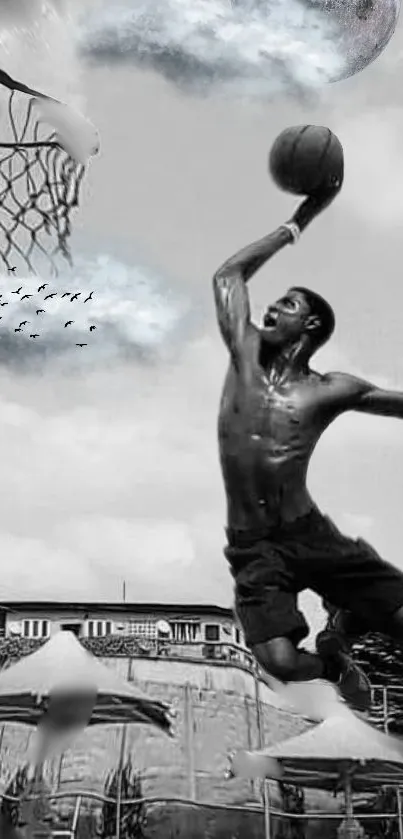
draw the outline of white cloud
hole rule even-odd
[[[113,363],[116,359],[134,356],[152,356],[180,327],[186,313],[185,301],[172,292],[163,278],[144,267],[130,266],[106,255],[99,254],[95,259],[77,258],[73,269],[64,270],[57,279],[48,282],[45,288],[39,292],[43,284],[38,278],[20,276],[16,282],[3,282],[2,287],[0,337],[0,360],[4,363],[26,367],[33,366],[42,371],[48,365],[55,365],[59,372],[87,366],[92,369]],[[27,301],[22,298],[26,295],[32,295]],[[49,294],[56,294],[53,298],[47,299]],[[14,332],[22,325],[22,332]],[[83,342],[85,347],[76,347]]]
[[[345,63],[339,29],[331,17],[297,0],[274,0],[268,7],[252,2],[248,6],[214,0],[206,4],[203,0],[153,0],[139,4],[112,6],[108,0],[97,4],[91,14],[84,16],[81,44],[84,54],[104,62],[129,61],[149,66],[183,88],[203,92],[210,90],[252,97],[304,92],[341,73]]]
[[[339,122],[338,131],[344,146],[346,162],[346,183],[340,198],[340,203],[345,203],[360,219],[365,220],[378,228],[387,228],[390,233],[397,234],[400,230],[400,221],[403,210],[403,191],[401,186],[403,175],[403,162],[401,152],[401,140],[403,128],[403,114],[400,106],[384,105],[381,118],[379,108],[375,107],[363,112],[360,107],[355,115]]]
[[[3,576],[7,586],[21,592],[20,574],[24,556],[29,565],[33,539],[43,548],[47,588],[62,596],[65,589],[71,591],[73,576],[68,570],[69,584],[59,573],[60,551],[78,559],[69,566],[83,569],[76,577],[77,596],[94,596],[94,574],[100,575],[95,588],[106,596],[118,596],[123,576],[133,588],[133,597],[194,599],[195,592],[202,599],[222,600],[222,591],[216,591],[214,570],[211,583],[206,567],[225,564],[217,547],[223,542],[223,497],[220,483],[215,435],[215,415],[218,398],[217,384],[211,376],[212,345],[202,340],[190,346],[181,360],[152,370],[133,364],[112,371],[82,374],[82,378],[57,379],[48,374],[39,379],[28,376],[10,380],[4,373],[0,414],[2,474],[6,489],[0,509],[0,552],[4,563]],[[26,595],[37,589],[32,571],[22,586]]]
[[[343,512],[341,516],[343,528],[347,535],[356,538],[360,537],[363,533],[368,534],[372,527],[374,522],[372,517],[363,513],[359,513]]]
[[[154,600],[208,600],[229,605],[232,599],[232,580],[221,550],[225,540],[225,503],[218,458],[216,423],[220,391],[226,363],[225,353],[218,341],[203,337],[183,348],[181,356],[151,368],[134,362],[104,370],[83,371],[80,376],[56,377],[49,368],[40,378],[26,374],[12,377],[3,371],[0,381],[0,454],[3,492],[0,507],[0,564],[5,596],[71,595],[80,598],[119,598],[123,578],[127,580],[129,598]],[[333,447],[323,450],[315,465],[315,482],[320,490],[333,456]],[[349,425],[338,445],[347,456],[357,443]]]

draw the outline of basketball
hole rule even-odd
[[[313,195],[325,188],[341,186],[343,182],[344,170],[344,159],[343,148],[338,138],[329,128],[320,126],[306,125],[287,128],[278,136],[274,142],[269,155],[269,173],[278,187],[283,190],[298,195]]]

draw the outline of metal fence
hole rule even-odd
[[[41,797],[50,801],[71,801],[69,826],[64,825],[54,829],[50,836],[62,839],[79,839],[80,823],[83,813],[91,802],[99,808],[108,803],[116,806],[116,839],[124,839],[120,832],[121,814],[122,809],[142,803],[148,807],[157,806],[172,806],[190,808],[193,813],[204,811],[213,811],[217,813],[250,814],[261,821],[260,835],[264,832],[266,839],[273,839],[273,826],[277,820],[301,821],[305,824],[316,822],[341,822],[344,814],[312,811],[301,813],[286,813],[275,806],[271,806],[269,793],[270,785],[266,784],[262,801],[251,804],[237,804],[195,800],[195,796],[187,798],[179,797],[157,797],[147,796],[135,799],[123,799],[118,788],[117,798],[113,798],[88,790],[81,789],[65,791],[59,790],[43,793]],[[381,726],[388,732],[389,708],[391,694],[402,698],[402,717],[403,715],[403,687],[390,687],[382,685],[372,685],[373,702],[381,706],[382,712]],[[403,833],[400,796],[397,789],[397,804],[395,812],[377,813],[356,813],[357,820],[365,822],[375,820],[395,821],[398,836],[403,839]],[[258,676],[254,667],[243,664],[243,668],[255,674],[257,726],[259,735],[260,746],[264,746],[264,736],[261,715],[263,704],[259,696]],[[18,804],[22,800],[11,796],[3,795],[3,799]],[[24,801],[38,800],[39,795],[24,796]],[[89,834],[85,839],[93,839]]]
[[[106,803],[115,805],[117,813],[116,834],[116,839],[121,839],[119,812],[119,808],[127,808],[137,806],[141,804],[148,806],[186,808],[193,812],[208,811],[218,813],[248,814],[258,818],[264,825],[265,839],[274,839],[274,826],[276,821],[301,822],[307,824],[314,822],[342,822],[344,818],[343,812],[306,811],[302,814],[286,812],[270,803],[269,784],[267,784],[264,803],[252,805],[224,804],[191,800],[186,798],[172,797],[153,797],[149,796],[133,799],[121,799],[113,798],[87,790],[50,793],[42,797],[54,801],[66,799],[74,799],[74,806],[70,825],[66,827],[55,828],[51,833],[52,839],[57,837],[69,839],[77,839],[78,832],[82,810],[86,803],[94,802],[100,806]],[[397,788],[397,811],[382,813],[361,813],[357,810],[354,817],[361,822],[372,822],[379,821],[395,822],[398,830],[398,836],[403,839],[402,813],[400,792]],[[25,801],[37,801],[37,795],[26,796]],[[18,803],[19,799],[9,796],[3,796],[10,802]],[[87,834],[86,839],[95,839],[95,832],[93,836]]]

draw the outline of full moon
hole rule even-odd
[[[395,30],[400,11],[400,0],[323,0],[304,0],[304,4],[315,10],[323,19],[324,23],[330,19],[334,33],[333,37],[334,45],[344,59],[345,63],[342,71],[329,80],[338,81],[351,76],[361,71],[371,63],[378,58],[389,42]]]

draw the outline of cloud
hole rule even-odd
[[[0,11],[0,24],[4,26],[13,25],[24,25],[28,26],[53,12],[60,12],[65,10],[67,3],[65,0],[2,0]]]
[[[29,86],[61,100],[85,112],[85,102],[81,88],[82,70],[76,48],[77,26],[77,16],[82,7],[79,0],[0,0],[0,28],[1,68],[13,77]],[[3,135],[5,122],[7,127],[7,121],[3,119]]]
[[[212,348],[208,339],[189,343],[180,359],[162,362],[151,370],[135,360],[82,372],[81,376],[57,377],[52,366],[45,369],[43,376],[1,374],[0,445],[3,481],[7,489],[0,510],[0,552],[6,595],[41,594],[36,575],[46,576],[42,592],[63,598],[67,592],[81,599],[99,596],[114,599],[120,595],[122,578],[127,580],[129,598],[230,601],[231,584],[222,555],[224,511],[215,434],[215,417],[220,390],[211,374]],[[22,568],[41,554],[42,558],[21,586]]]
[[[78,258],[73,269],[65,269],[57,279],[48,282],[44,290],[38,291],[43,282],[35,277],[6,278],[3,284],[0,309],[0,364],[15,368],[43,370],[46,365],[58,364],[58,370],[82,369],[112,363],[115,359],[135,357],[151,361],[162,349],[180,328],[187,315],[187,301],[175,295],[164,279],[145,267],[130,266],[107,255],[100,255],[92,259]],[[25,320],[29,322],[21,328],[23,332],[15,332]],[[54,298],[46,300],[47,294],[57,293]],[[86,347],[77,347],[77,343],[86,343]],[[33,295],[29,299],[23,300],[24,295]],[[71,300],[77,292],[79,298]],[[20,294],[14,293],[21,287]]]
[[[348,187],[341,196],[357,216],[380,228],[387,228],[389,234],[400,234],[400,221],[403,210],[403,191],[401,187],[403,176],[403,162],[401,152],[401,140],[403,129],[403,116],[400,105],[396,107],[383,103],[381,120],[379,107],[365,108],[357,108],[355,115],[341,121],[338,127],[338,133],[343,142],[347,167]]]
[[[337,74],[344,65],[336,44],[338,32],[328,16],[323,16],[312,6],[296,0],[273,0],[269,6],[258,1],[241,3],[224,0],[142,0],[136,3],[113,5],[107,0],[92,7],[84,17],[80,44],[83,55],[102,62],[125,61],[151,67],[184,89],[200,92],[214,89],[249,96],[268,96],[286,92],[302,95]]]
[[[221,549],[225,540],[225,502],[219,466],[216,421],[226,357],[217,338],[189,336],[182,342],[180,354],[162,355],[152,367],[137,358],[82,369],[79,374],[59,376],[56,365],[45,365],[42,375],[14,373],[4,366],[0,372],[0,454],[4,491],[0,508],[0,564],[6,596],[41,596],[117,599],[121,595],[122,580],[126,579],[128,597],[136,600],[207,601],[231,605],[233,584]],[[318,464],[319,483],[327,480],[330,454],[324,451]],[[308,604],[316,628],[323,616],[314,601]],[[356,444],[348,435],[340,442],[347,457]],[[23,574],[25,562],[29,573]]]
[[[373,526],[374,522],[372,517],[362,513],[343,512],[342,517],[345,532],[353,538],[359,538],[363,533],[367,534]]]

